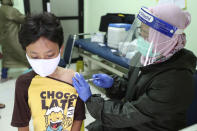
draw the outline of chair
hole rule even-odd
[[[63,57],[64,58],[60,59],[60,61],[59,66],[64,67],[62,68],[69,67],[70,66],[72,55],[72,51],[74,46],[75,38],[76,40],[76,35],[69,35],[67,42],[65,46]]]
[[[195,74],[194,73],[195,85],[195,96],[193,101],[188,110],[187,115],[187,126],[190,126],[197,123],[197,70]]]
[[[69,37],[68,37],[64,51],[63,57],[60,61],[59,65],[58,66],[65,68],[65,67],[68,68],[70,66],[72,57],[72,53],[75,43],[76,39],[83,36],[88,35],[93,35],[90,33],[81,33],[73,35],[69,35]]]

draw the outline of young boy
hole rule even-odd
[[[72,84],[72,78],[74,75],[74,71],[72,70],[62,68],[57,66],[60,60],[60,49],[63,42],[63,30],[61,26],[60,22],[53,14],[47,13],[36,15],[26,17],[25,23],[23,24],[19,33],[19,39],[22,46],[26,52],[26,56],[29,62],[33,69],[33,71],[23,75],[18,78],[16,82],[15,97],[15,101],[11,125],[17,127],[19,131],[29,131],[29,122],[32,116],[35,131],[80,131],[81,126],[82,122],[85,118],[85,108],[84,104],[78,95],[75,89]]]

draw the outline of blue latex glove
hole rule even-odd
[[[93,80],[93,84],[94,84],[99,87],[104,88],[110,88],[113,84],[114,81],[113,78],[106,74],[95,74],[91,77],[95,80]]]
[[[86,102],[91,95],[92,95],[89,84],[87,83],[82,75],[78,73],[75,73],[75,77],[72,78],[73,82],[73,86],[74,86],[78,93],[80,98],[85,102]]]

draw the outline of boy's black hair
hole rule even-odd
[[[44,37],[53,42],[58,43],[60,49],[62,45],[64,40],[63,31],[63,29],[60,22],[56,16],[54,14],[45,12],[45,13],[34,15],[30,15],[25,18],[25,20],[24,25],[23,23],[19,32],[19,41],[25,51],[26,49],[26,47],[30,44],[37,41],[40,37]]]

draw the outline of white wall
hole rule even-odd
[[[140,7],[145,5],[146,6],[150,7],[151,6],[156,5],[156,0],[84,0],[85,2],[85,26],[85,32],[94,32],[98,31],[100,20],[100,18],[101,16],[106,14],[107,13],[126,13],[135,14],[139,11]]]
[[[20,12],[24,14],[24,5],[23,0],[13,0],[14,2],[14,7],[18,9]]]
[[[197,10],[197,6],[196,8],[197,2],[197,0],[187,0],[187,7],[188,5],[187,11],[190,12],[191,16],[191,23],[188,27],[185,32],[186,32],[187,37],[187,41],[186,48],[192,50],[195,54],[197,57],[197,12],[196,14]]]
[[[84,0],[85,2],[85,21],[84,28],[85,32],[97,32],[99,27],[100,19],[101,16],[106,14],[107,13],[137,13],[141,6],[145,6],[149,7],[157,5],[157,4],[156,0]],[[197,35],[197,13],[196,15],[197,10],[196,6],[197,4],[197,0],[187,0],[187,11],[189,11],[191,13],[192,19],[191,25],[185,30],[185,32],[187,36],[187,41],[186,48],[192,50],[197,56]]]
[[[24,14],[24,5],[23,0],[14,0],[14,7],[18,9],[20,12]],[[1,3],[0,5],[1,7]]]

